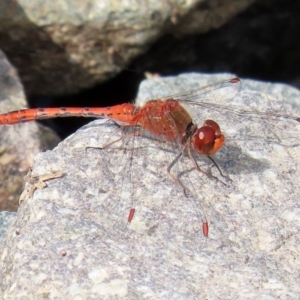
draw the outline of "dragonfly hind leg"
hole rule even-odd
[[[112,145],[118,142],[129,138],[132,137],[136,136],[136,137],[141,135],[140,131],[136,130],[135,131],[127,134],[124,134],[119,138],[115,140],[100,147],[101,146],[89,146],[85,147],[86,152],[87,150],[88,149],[98,149],[103,150],[108,148]],[[133,127],[130,125],[124,125],[120,128]]]

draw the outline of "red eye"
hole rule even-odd
[[[197,153],[207,155],[211,155],[215,153],[221,148],[223,144],[225,139],[223,135],[221,133],[219,125],[215,122],[211,120],[206,120],[203,127],[199,128],[195,133],[193,137],[193,145],[194,149]]]
[[[206,120],[203,125],[206,126],[208,126],[214,129],[215,133],[215,134],[217,137],[221,135],[221,131],[219,126],[215,121],[211,120]]]

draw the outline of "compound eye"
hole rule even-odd
[[[215,134],[216,136],[220,136],[221,135],[221,131],[219,126],[215,121],[211,120],[206,120],[203,125],[203,126],[207,126],[212,128],[213,130],[214,128]]]
[[[215,122],[211,120],[207,120],[204,124],[206,125],[202,127],[197,130],[194,135],[192,141],[194,149],[197,153],[207,155],[211,155],[215,153],[221,148],[223,144],[225,139],[223,135],[221,133],[219,125]]]
[[[194,135],[193,140],[194,149],[197,153],[202,154],[209,155],[209,153],[213,147],[214,146],[215,138],[215,130],[208,126],[203,126],[196,131]]]

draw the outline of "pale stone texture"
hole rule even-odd
[[[107,149],[85,149],[89,146],[102,146],[120,136],[121,132],[115,124],[102,120],[91,122],[61,143],[52,151],[47,151],[36,156],[32,175],[36,177],[60,171],[64,173],[63,177],[47,181],[48,187],[35,191],[33,198],[27,197],[19,209],[16,219],[3,238],[0,245],[1,299],[37,298],[62,299],[263,299],[298,299],[300,294],[299,231],[300,227],[299,214],[299,144],[300,124],[292,119],[267,118],[265,114],[241,115],[241,110],[263,111],[276,109],[286,114],[300,116],[299,108],[300,92],[286,85],[262,83],[243,79],[243,89],[236,98],[222,102],[226,95],[218,100],[212,111],[203,106],[195,106],[189,109],[199,125],[205,118],[211,118],[219,123],[227,138],[225,146],[215,157],[223,172],[234,181],[225,185],[196,172],[188,158],[184,157],[175,169],[192,192],[189,198],[185,196],[181,188],[168,177],[166,168],[179,149],[172,148],[170,144],[136,136],[132,139],[117,143]],[[189,74],[172,78],[161,78],[145,81],[141,87],[139,99],[146,99],[195,88],[233,76],[228,74],[218,75]],[[199,166],[223,180],[214,166],[204,157],[199,157]],[[210,226],[209,238],[203,238],[201,232],[201,217],[204,211]],[[128,212],[133,205],[137,210],[131,225],[125,225]],[[126,150],[134,143],[139,146],[133,151]]]
[[[14,213],[6,211],[2,211],[1,213],[0,211],[0,241],[7,230],[8,226],[12,223],[16,216],[16,213]]]

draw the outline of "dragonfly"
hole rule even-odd
[[[188,155],[197,171],[213,179],[218,179],[209,173],[202,170],[198,165],[195,154],[203,155],[209,158],[217,168],[222,177],[226,177],[212,157],[216,153],[221,149],[225,141],[225,137],[220,128],[219,124],[213,120],[209,119],[205,121],[201,127],[196,124],[184,106],[187,105],[195,105],[199,107],[206,107],[210,104],[200,100],[212,97],[217,93],[222,97],[228,99],[232,99],[241,91],[241,80],[237,78],[230,79],[215,83],[206,87],[193,90],[185,94],[177,95],[148,101],[142,106],[138,106],[128,103],[106,107],[70,107],[48,108],[40,108],[26,109],[0,114],[0,125],[12,125],[37,120],[61,117],[86,117],[108,119],[113,121],[121,125],[121,127],[129,127],[133,129],[130,134],[122,136],[121,139],[129,138],[145,132],[162,139],[178,145],[178,153],[167,168],[167,172],[173,181],[180,185],[186,194],[188,188],[180,179],[171,172],[173,167],[184,154]],[[209,228],[206,216],[203,214],[202,228],[203,236],[208,237]],[[294,120],[300,123],[300,118],[276,113],[267,113],[272,117],[281,117]],[[128,217],[128,223],[132,222],[135,212],[135,208],[131,208]],[[104,146],[106,147],[119,140],[120,138]],[[239,111],[233,109],[233,113],[239,113]]]

